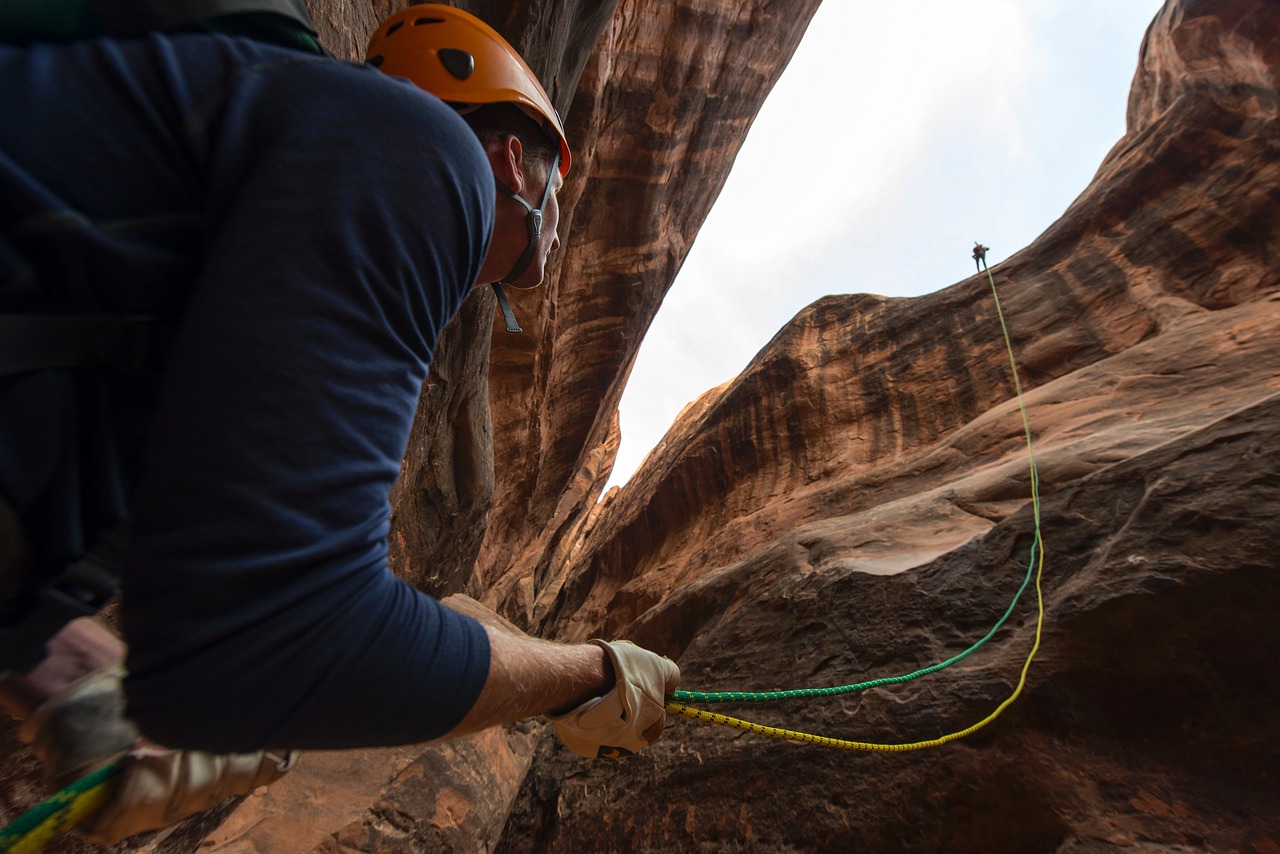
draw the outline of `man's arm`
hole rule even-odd
[[[23,679],[23,690],[4,698],[6,707],[25,722],[22,735],[39,755],[53,789],[127,752],[130,760],[115,797],[90,825],[80,829],[91,838],[109,846],[132,834],[164,826],[210,806],[230,794],[247,791],[276,779],[293,765],[295,753],[261,751],[218,756],[202,751],[167,750],[141,740],[135,727],[125,719],[120,660],[124,645],[96,621],[84,620],[69,625],[50,646],[52,654],[40,679]],[[449,609],[479,621],[489,644],[489,669],[477,699],[463,719],[443,737],[448,738],[546,713],[570,751],[592,758],[623,756],[645,748],[660,736],[665,722],[664,696],[677,686],[680,672],[673,662],[624,641],[560,644],[534,639],[467,596],[453,596],[443,602]]]
[[[568,645],[542,641],[524,634],[513,624],[468,597],[459,594],[443,600],[444,606],[478,621],[486,631],[490,646],[490,670],[475,705],[446,738],[544,713],[554,723],[559,736],[574,753],[593,758],[615,758],[642,750],[659,737],[665,725],[665,696],[676,689],[680,678],[678,667],[668,659],[624,641]]]
[[[572,645],[547,642],[529,636],[512,623],[467,595],[455,594],[441,600],[441,604],[480,623],[487,633],[490,646],[490,664],[489,673],[477,701],[468,714],[443,737],[449,738],[539,715],[545,712],[571,708],[611,690],[617,680],[612,665],[603,648],[592,644]]]
[[[464,597],[454,596],[444,602],[455,610],[479,620],[485,626],[490,642],[490,671],[481,693],[471,711],[444,738],[458,736],[554,710],[572,707],[612,689],[616,678],[605,649],[591,644],[571,645],[544,642],[523,634],[513,625]],[[0,682],[0,704],[19,720],[25,719],[42,703],[71,683],[97,669],[119,663],[124,657],[124,644],[101,624],[87,617],[67,625],[50,643],[50,655],[35,671],[25,676],[13,674]],[[471,603],[470,607],[459,606],[461,599]]]

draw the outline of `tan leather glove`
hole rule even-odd
[[[42,704],[19,726],[20,739],[29,744],[41,763],[46,787],[58,790],[124,756],[141,737],[135,726],[124,717],[124,699],[121,684],[125,671],[121,663],[92,672],[76,681]]]
[[[617,679],[615,688],[603,696],[589,700],[567,714],[547,716],[553,723],[559,736],[568,748],[577,754],[591,758],[618,758],[636,753],[658,739],[665,725],[665,695],[675,690],[679,683],[680,673],[675,662],[623,640],[608,642],[594,638],[591,643],[601,646],[610,657]]]
[[[296,763],[297,752],[225,754],[172,750],[145,743],[132,723],[124,717],[123,666],[118,664],[89,673],[44,703],[21,726],[20,735],[42,762],[46,784],[56,790],[121,758],[125,762],[114,797],[100,811],[77,828],[91,840],[110,846],[133,834],[168,826],[237,794],[245,793],[278,779]]]
[[[182,751],[156,747],[139,747],[128,754],[116,793],[98,813],[85,821],[77,830],[89,839],[109,846],[135,834],[168,826],[216,805],[230,797],[250,792],[281,777],[296,764],[298,753],[294,751],[217,754],[190,750]]]

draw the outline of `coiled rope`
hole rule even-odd
[[[666,711],[690,719],[769,737],[852,751],[901,752],[940,746],[967,736],[991,723],[1019,697],[1025,686],[1028,670],[1040,646],[1044,615],[1042,580],[1044,558],[1037,471],[1030,425],[1012,343],[992,273],[986,263],[984,246],[975,246],[975,258],[986,272],[1007,351],[1025,438],[1029,463],[1034,532],[1027,572],[1010,605],[986,635],[962,652],[944,661],[903,675],[879,678],[845,686],[760,692],[707,692],[677,691],[666,698]],[[760,724],[725,715],[689,707],[686,703],[762,703],[793,699],[837,696],[883,686],[907,682],[944,669],[967,657],[987,642],[1007,621],[1034,576],[1038,611],[1033,645],[1021,669],[1019,679],[1011,694],[990,714],[971,726],[933,739],[903,743],[874,743],[833,738]]]

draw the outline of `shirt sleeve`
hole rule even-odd
[[[181,102],[191,53],[156,41],[178,97],[193,169],[205,181],[211,226],[206,259],[178,330],[147,449],[124,585],[123,624],[130,648],[126,686],[130,714],[149,737],[170,746],[226,751],[264,748],[339,748],[425,741],[450,730],[471,708],[488,674],[489,650],[484,630],[392,575],[387,565],[388,505],[435,340],[475,281],[492,228],[494,183],[480,144],[454,112],[428,94],[367,68],[323,60],[256,61],[212,95]],[[217,39],[223,51],[241,50],[233,40]]]

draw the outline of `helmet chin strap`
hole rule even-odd
[[[502,190],[526,209],[525,220],[527,243],[524,251],[509,273],[501,279],[492,283],[508,332],[517,333],[522,331],[515,317],[502,285],[510,283],[525,273],[535,256],[542,229],[543,211],[550,196],[553,178],[558,168],[560,156],[558,151],[552,160],[542,198],[537,208],[532,207],[529,203],[517,194],[503,188]]]

